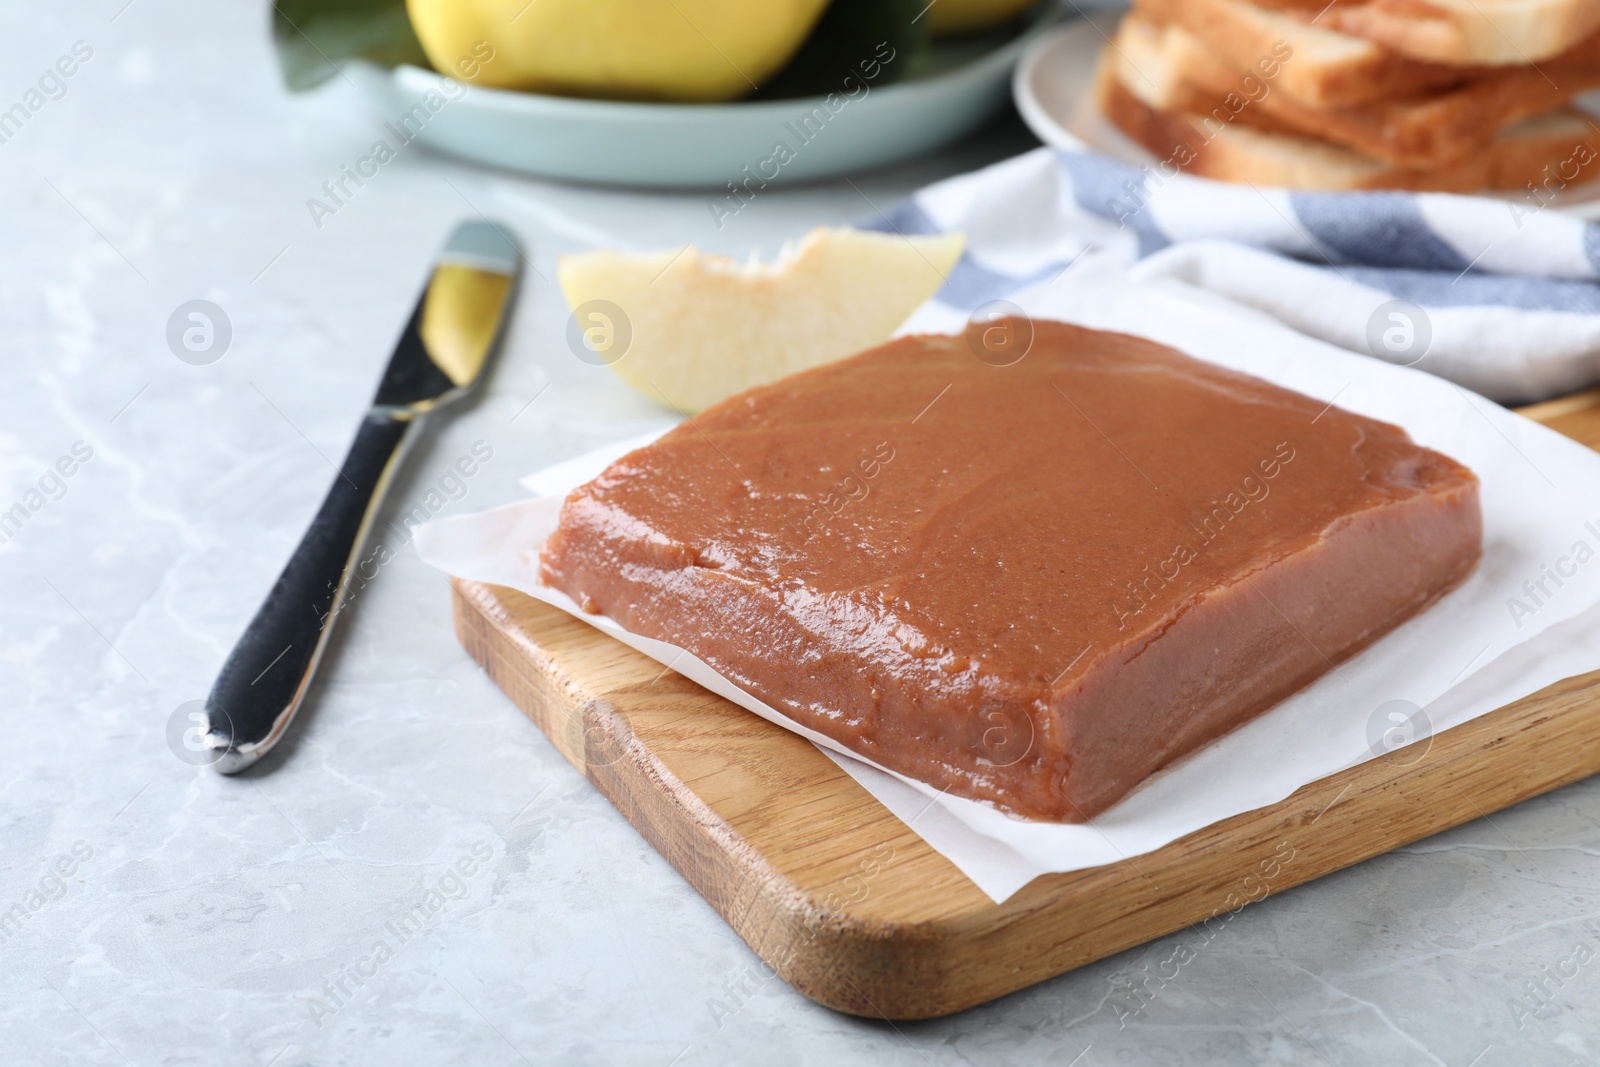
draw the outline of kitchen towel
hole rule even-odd
[[[1600,228],[1545,206],[1536,192],[1521,200],[1396,192],[1314,193],[1229,184],[1125,164],[1094,153],[1042,148],[989,168],[939,183],[858,223],[861,227],[910,235],[960,230],[967,234],[967,251],[935,300],[965,314],[989,312],[1027,286],[1051,279],[1091,256],[1110,258],[1137,280],[1170,279],[1265,313],[1302,333],[1353,351],[1433,373],[1503,403],[1534,402],[1600,383]]]

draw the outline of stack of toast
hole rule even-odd
[[[1118,129],[1156,156],[1164,168],[1218,179],[1308,189],[1526,190],[1543,201],[1556,190],[1600,177],[1600,122],[1571,102],[1576,95],[1600,86],[1600,0],[1224,0],[1139,0],[1102,52],[1096,87],[1100,110]]]

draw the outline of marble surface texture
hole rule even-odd
[[[583,189],[481,171],[411,148],[318,227],[305,201],[371,144],[380,121],[344,83],[296,98],[282,90],[268,46],[267,4],[108,0],[44,5],[5,0],[0,110],[81,42],[93,53],[0,149],[0,509],[41,499],[0,549],[0,944],[0,1063],[27,1064],[874,1064],[1582,1064],[1600,1061],[1600,781],[1585,782],[1247,908],[1209,944],[1182,933],[947,1020],[900,1026],[842,1017],[763,977],[754,954],[473,666],[451,637],[446,580],[402,550],[351,606],[288,752],[253,775],[227,780],[175,758],[166,733],[173,712],[199,697],[318,504],[438,243],[456,220],[480,211],[509,221],[535,252],[508,352],[481,404],[442,425],[395,492],[398,510],[425,499],[453,461],[481,440],[494,454],[441,514],[515,500],[519,475],[609,440],[665,424],[664,413],[565,347],[565,310],[550,280],[557,254],[600,244],[653,249],[690,241],[740,255],[824,223],[853,221],[925,183],[1031,146],[1013,118],[932,160],[831,185],[767,193],[719,231],[703,196]],[[198,367],[175,359],[164,335],[172,310],[194,298],[222,306],[234,333],[223,359]],[[1119,991],[1139,980],[1154,994],[1140,1013],[1119,1009]],[[46,474],[78,448],[70,477]]]

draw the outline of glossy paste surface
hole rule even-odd
[[[1413,444],[1404,431],[1137,338],[1038,321],[1027,356],[1009,366],[989,365],[960,337],[914,336],[729,399],[626,457],[570,496],[542,556],[546,581],[631,630],[685,647],[778,710],[894,770],[1028,817],[1079,822],[1105,809],[1165,764],[1274,705],[1461,583],[1480,557],[1481,521],[1476,476],[1451,459]]]

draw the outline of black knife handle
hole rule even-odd
[[[299,707],[346,597],[349,582],[376,511],[419,417],[404,410],[395,412],[373,411],[366,416],[315,518],[271,590],[225,662],[206,701],[205,743],[215,755],[214,768],[228,775],[254,764],[279,741]]]

